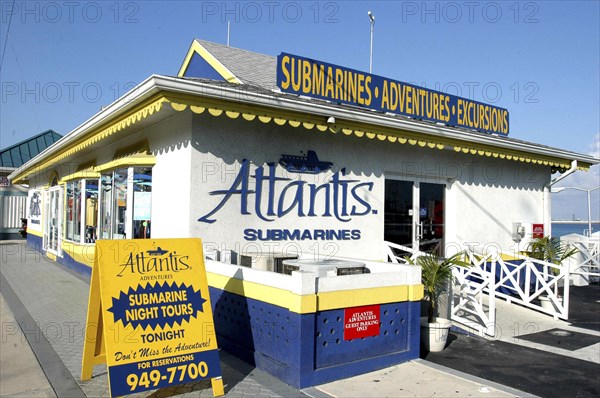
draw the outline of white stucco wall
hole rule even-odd
[[[385,178],[402,179],[447,184],[445,200],[446,244],[472,242],[482,245],[493,243],[506,250],[514,243],[511,238],[512,221],[543,223],[543,187],[550,177],[550,168],[524,163],[456,153],[452,150],[425,149],[420,147],[347,136],[263,123],[196,115],[193,122],[192,147],[192,173],[190,217],[191,235],[200,237],[213,247],[241,252],[262,250],[288,252],[300,249],[302,254],[320,256],[334,255],[379,260],[386,258],[382,246],[384,227],[384,200]],[[208,217],[213,223],[199,222],[198,218],[212,213],[224,198],[223,194],[208,194],[215,191],[227,191],[232,186],[244,158],[268,172],[267,163],[278,162],[282,154],[300,155],[308,150],[315,150],[320,160],[334,162],[333,171],[345,168],[347,173],[344,179],[356,180],[352,184],[373,182],[372,190],[360,189],[361,197],[370,203],[371,211],[366,215],[350,217],[351,221],[343,222],[333,217],[299,217],[296,210],[271,222],[262,220],[256,216],[254,194],[248,194],[248,215],[241,214],[240,194],[235,194],[218,210]],[[360,240],[320,240],[261,242],[248,242],[243,231],[248,228],[259,230],[276,229],[335,229],[360,230]],[[332,172],[315,175],[288,173],[278,165],[276,175],[318,184],[326,183]],[[276,200],[289,182],[277,182]],[[304,188],[305,210],[309,207],[306,202],[308,188]],[[250,189],[255,189],[254,180],[250,178]],[[264,199],[261,208],[266,211],[267,203]],[[286,193],[293,196],[294,188]],[[317,214],[324,213],[321,207]]]
[[[386,258],[382,244],[384,237],[384,204],[386,178],[445,184],[445,245],[469,243],[480,245],[495,244],[508,251],[514,243],[511,235],[513,222],[544,223],[543,187],[550,179],[550,167],[441,150],[348,136],[254,121],[181,112],[173,116],[118,140],[107,142],[99,149],[71,160],[57,169],[59,177],[73,172],[79,164],[95,159],[97,165],[110,161],[118,149],[146,139],[158,162],[153,168],[152,212],[152,238],[200,237],[208,247],[233,250],[239,253],[261,251],[297,253],[317,257],[338,256],[382,260]],[[248,194],[247,214],[241,214],[241,194],[233,194],[220,209],[216,209],[225,197],[224,193],[232,187],[245,159],[251,163],[249,176],[255,176],[256,168],[262,166],[265,177],[270,174],[268,163],[276,164],[276,177],[291,179],[275,182],[275,191],[270,194],[264,181],[260,210],[269,221],[258,218],[255,200],[256,192]],[[316,175],[291,173],[277,165],[282,154],[301,155],[309,150],[315,150],[320,160],[334,163],[331,170]],[[248,241],[256,233],[282,229],[314,235],[315,230],[347,231],[348,240],[316,239],[269,241]],[[273,205],[276,210],[284,188],[288,186],[282,206],[288,209],[297,190],[297,180],[304,181],[302,216],[298,216],[298,205],[281,217],[267,215],[269,195],[274,199]],[[332,177],[335,172],[347,187],[346,215],[334,214]],[[322,216],[326,212],[324,188],[316,196],[315,216],[308,216],[311,184],[318,186],[329,185],[330,216]],[[48,170],[31,180],[31,188],[40,188],[47,184],[53,170]],[[248,189],[255,190],[255,180],[250,177]],[[340,194],[338,210],[341,214],[343,201]],[[350,215],[354,206],[357,213],[367,213]],[[213,222],[197,221],[202,217]]]
[[[190,113],[184,112],[153,126],[148,131],[150,149],[157,159],[156,164],[153,168],[152,213],[152,238],[176,238],[189,237],[190,225],[190,204],[191,190],[190,186],[191,154],[192,150],[191,139],[191,126],[192,118]]]

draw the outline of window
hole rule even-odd
[[[108,174],[102,174],[100,181],[100,230],[99,239],[112,239],[112,204],[113,182],[113,173]]]
[[[133,237],[136,239],[142,238],[140,239],[150,238],[151,208],[152,176],[152,167],[134,167],[133,186],[134,195],[133,202]]]
[[[81,237],[81,181],[71,181],[66,184],[66,194],[67,198],[66,209],[66,239],[79,242]]]
[[[85,180],[85,214],[84,218],[85,222],[85,243],[93,243],[97,239],[98,215],[98,179],[92,180]]]
[[[151,214],[152,167],[129,167],[102,174],[99,192],[100,206],[99,239],[127,239],[150,238]]]
[[[113,206],[115,219],[113,226],[113,239],[122,239],[131,238],[131,234],[126,233],[128,229],[126,224],[127,222],[127,204],[128,182],[128,169],[115,170],[113,174],[113,180],[114,194],[113,198],[114,202]]]

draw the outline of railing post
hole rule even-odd
[[[563,314],[562,314],[565,319],[568,319],[569,315],[569,304],[570,282],[570,272],[569,267],[564,267],[565,271],[565,276],[563,294],[564,295],[563,302],[564,309],[563,310]]]
[[[495,307],[495,294],[496,290],[495,288],[496,264],[496,260],[494,259],[492,260],[491,269],[489,274],[488,289],[488,300],[489,316],[488,335],[493,335],[493,337],[496,337],[496,329],[495,314],[496,316]],[[492,330],[489,329],[492,328]]]
[[[536,266],[532,262],[532,266],[525,269],[525,295],[528,299],[530,296],[530,292],[531,278],[532,268]]]

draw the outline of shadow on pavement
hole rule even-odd
[[[437,353],[421,352],[421,358],[431,362],[543,397],[576,397],[583,398],[600,396],[600,365],[592,362],[577,359],[500,341],[491,341],[452,332],[449,336],[449,342],[444,351]]]

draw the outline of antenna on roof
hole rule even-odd
[[[229,48],[230,44],[230,22],[228,19],[227,24],[227,45]]]

